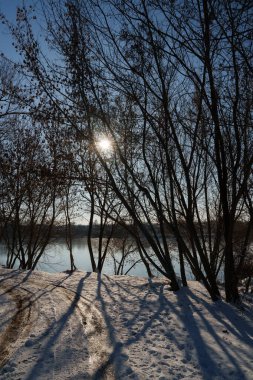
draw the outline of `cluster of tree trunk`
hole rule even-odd
[[[32,183],[36,190],[25,184],[26,191],[36,198],[36,208],[30,200],[27,207],[45,215],[50,206],[50,225],[54,222],[57,212],[65,214],[67,242],[71,250],[71,210],[78,208],[82,198],[89,207],[89,232],[88,241],[93,271],[101,272],[108,250],[110,235],[104,245],[103,231],[104,225],[122,225],[130,234],[150,276],[152,266],[170,280],[172,289],[177,290],[179,286],[172,261],[168,231],[172,233],[178,248],[182,283],[186,286],[185,263],[189,265],[196,278],[204,284],[213,300],[220,299],[217,276],[223,269],[226,298],[228,302],[239,302],[238,282],[250,254],[250,244],[253,215],[252,191],[253,137],[253,63],[252,59],[253,15],[252,1],[190,0],[125,0],[110,0],[103,2],[96,0],[45,0],[39,10],[31,7],[18,9],[16,24],[11,24],[3,14],[2,19],[12,34],[14,45],[23,59],[12,66],[17,75],[2,75],[0,102],[2,106],[0,121],[2,152],[10,139],[5,136],[5,125],[15,129],[22,119],[30,132],[38,128],[43,130],[37,142],[46,156],[39,167],[31,146],[22,154],[36,170],[25,169],[28,174],[35,177]],[[11,195],[18,219],[25,201],[20,195],[8,193],[4,175],[1,179],[2,195]],[[101,227],[97,258],[92,245],[92,228],[98,216]],[[112,149],[102,150],[97,141],[104,137],[110,140]],[[38,38],[37,11],[43,19],[44,34]],[[17,168],[14,175],[16,192],[22,191],[17,179],[23,178]],[[236,232],[237,221],[243,221],[245,227],[239,236]],[[145,248],[146,242],[151,246],[156,261]],[[8,58],[3,57],[1,66],[6,69]],[[13,159],[6,156],[5,170]],[[20,152],[21,158],[14,158],[22,166],[24,159]],[[29,218],[37,223],[36,218],[29,214]],[[70,267],[74,269],[73,256]]]

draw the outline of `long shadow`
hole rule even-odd
[[[240,315],[242,316],[238,315],[240,310],[234,306],[229,304],[222,301],[218,301],[213,304],[208,303],[202,298],[197,298],[197,290],[195,295],[190,289],[186,289],[184,293],[188,295],[188,297],[198,302],[203,304],[203,305],[208,311],[214,315],[217,320],[221,321],[227,331],[231,333],[241,340],[242,338],[244,342],[250,345],[253,345],[253,325],[249,323],[246,318],[241,318],[244,314],[242,310]]]
[[[53,350],[55,342],[56,342],[64,329],[69,319],[73,313],[81,296],[85,280],[91,275],[88,273],[83,277],[81,278],[75,290],[70,289],[70,291],[74,293],[74,298],[70,306],[67,311],[63,314],[59,320],[49,324],[47,330],[41,335],[36,338],[33,338],[33,345],[40,345],[47,339],[49,334],[51,335],[46,344],[40,351],[41,353],[37,361],[26,378],[26,380],[31,380],[35,379],[38,372],[44,359],[51,357],[53,357]],[[49,282],[38,295],[33,292],[28,289],[22,287],[21,285],[26,283],[32,273],[27,273],[26,278],[19,279],[18,283],[8,289],[7,292],[19,287],[31,294],[26,300],[32,300],[27,305],[23,306],[19,313],[23,312],[27,308],[40,299],[45,294],[53,292],[54,289],[58,287],[64,287],[62,284],[73,274],[71,273],[59,280],[53,282]],[[88,374],[83,373],[82,378],[91,378]],[[20,271],[16,271],[15,276],[20,275]],[[11,317],[9,322],[11,322],[13,318]]]
[[[64,329],[69,319],[73,313],[75,309],[80,298],[80,295],[83,289],[85,280],[90,275],[86,273],[86,276],[81,278],[78,284],[76,291],[76,295],[67,311],[65,312],[57,322],[53,322],[43,334],[35,340],[35,344],[40,342],[44,340],[48,335],[48,334],[52,334],[45,345],[41,354],[36,363],[26,378],[26,380],[34,380],[36,377],[36,373],[39,371],[42,361],[49,356],[53,356],[53,352],[52,350],[57,340]]]
[[[22,284],[25,284],[28,280],[32,273],[32,271],[29,271],[29,272],[24,278],[19,280],[16,284],[12,286],[8,286],[8,287],[4,292],[0,294],[0,296],[2,296],[6,294],[10,294],[16,289],[21,289],[25,291],[29,294],[30,294],[30,297],[27,297],[23,298],[23,301],[28,301],[26,305],[25,302],[23,302],[24,306],[23,306],[19,309],[19,313],[21,313],[26,310],[24,309],[30,308],[31,304],[37,301],[44,295],[49,292],[51,292],[56,288],[61,286],[61,284],[72,274],[69,274],[61,280],[58,281],[54,283],[52,282],[48,283],[44,288],[45,289],[36,296],[34,296],[34,293],[28,289],[22,287]],[[14,275],[3,280],[4,281],[9,280],[7,279],[17,277],[21,274],[24,274],[18,270],[16,270]],[[4,323],[0,323],[0,327],[10,322],[11,322],[12,318],[11,316],[10,318],[6,319]],[[86,277],[89,277],[89,274],[87,273]],[[50,291],[47,289],[51,287]]]
[[[206,331],[216,342],[219,352],[215,352],[215,347],[210,346],[206,340],[202,337],[200,327],[198,322],[195,318],[191,311],[195,307],[193,301],[203,305],[207,311],[213,315],[214,319],[220,322],[221,318],[220,311],[225,318],[221,321],[229,332],[245,342],[252,346],[252,326],[238,317],[238,324],[236,318],[231,317],[234,312],[231,306],[223,303],[221,309],[217,303],[210,304],[188,289],[183,289],[179,292],[175,293],[177,299],[176,303],[170,301],[169,297],[165,297],[163,293],[163,286],[154,286],[150,289],[148,289],[144,297],[134,294],[135,302],[138,301],[136,310],[132,310],[132,315],[125,325],[128,330],[129,338],[123,342],[117,340],[117,333],[113,327],[113,322],[109,313],[103,296],[101,292],[101,285],[113,303],[118,302],[121,306],[121,312],[128,311],[129,305],[125,307],[129,302],[129,296],[133,296],[131,290],[131,286],[125,287],[118,283],[114,283],[118,288],[117,298],[112,294],[111,287],[100,279],[98,284],[97,299],[100,302],[110,335],[113,350],[106,365],[114,363],[116,376],[121,372],[122,366],[127,364],[120,362],[120,357],[124,348],[130,346],[140,340],[148,331],[156,320],[162,321],[164,313],[173,313],[182,323],[190,345],[195,349],[196,356],[202,376],[203,380],[211,379],[217,377],[224,378],[223,373],[225,369],[226,374],[232,370],[237,378],[241,380],[246,379],[245,374],[237,361],[235,356],[230,352],[232,348],[228,346],[218,334],[211,322],[198,310],[198,314]],[[133,329],[141,311],[144,316],[147,311],[149,314],[149,318],[138,332],[133,334]],[[165,333],[167,338],[180,347],[179,337],[171,332]],[[155,293],[159,298],[154,302],[147,300],[147,295],[151,292]],[[97,380],[105,368],[102,367],[97,370]],[[217,362],[221,359],[226,368],[219,368]],[[184,352],[187,362],[189,359],[186,345]],[[240,350],[237,346],[236,350],[239,354]],[[219,357],[221,351],[224,358]],[[138,288],[133,285],[132,290]],[[230,323],[226,323],[226,318]],[[178,307],[181,303],[182,308]],[[123,291],[125,296],[121,295]],[[109,282],[113,280],[108,279]],[[243,360],[240,359],[241,364]],[[241,326],[245,323],[244,327]]]
[[[114,366],[114,374],[115,378],[121,379],[122,370],[123,366],[126,374],[129,376],[134,373],[130,366],[126,364],[122,350],[126,344],[122,343],[117,339],[117,335],[114,327],[113,326],[113,315],[107,311],[107,303],[104,298],[101,291],[102,287],[113,304],[115,302],[121,302],[116,300],[112,293],[109,286],[102,280],[102,276],[98,273],[97,284],[97,293],[96,300],[99,302],[108,331],[111,345],[113,349],[107,361],[99,367],[93,376],[93,379],[96,380],[102,379],[106,371],[110,366]],[[129,296],[132,293],[125,287],[114,281],[109,277],[103,274],[103,277],[107,279],[109,283],[114,285],[118,288],[117,294],[119,297],[119,290],[121,289],[125,291]],[[121,298],[122,304],[126,305],[132,302],[125,298]],[[141,304],[140,309],[143,305],[144,308],[145,301],[140,296],[139,300]],[[136,285],[129,285],[137,290],[141,286]],[[135,317],[133,314],[133,320],[129,323],[133,326]],[[136,317],[139,315],[137,310]],[[137,336],[135,340],[139,340]]]
[[[20,270],[16,269],[12,269],[14,270],[9,270],[5,273],[0,273],[0,275],[2,278],[0,280],[0,284],[5,281],[11,278],[13,278],[17,276],[18,274],[19,276]]]
[[[219,335],[214,326],[194,303],[201,305],[213,316],[215,322],[217,321],[224,326],[226,330],[252,347],[253,341],[253,326],[240,316],[236,318],[234,308],[222,302],[211,304],[203,299],[203,295],[198,296],[198,290],[192,291],[186,288],[174,293],[174,300],[170,302],[170,296],[164,296],[162,285],[152,284],[152,286],[133,284],[129,283],[125,286],[118,281],[113,280],[109,277],[102,276],[108,281],[104,281],[98,274],[97,283],[96,300],[99,302],[108,331],[112,349],[107,361],[98,368],[91,379],[100,380],[113,365],[115,378],[122,379],[122,367],[130,375],[135,372],[124,359],[123,350],[129,348],[147,334],[155,321],[167,323],[166,314],[172,314],[183,324],[185,332],[178,336],[178,328],[176,332],[168,331],[163,335],[179,347],[183,339],[187,336],[187,340],[195,350],[197,360],[201,371],[203,380],[209,380],[213,378],[224,379],[224,369],[227,374],[230,367],[235,371],[234,376],[241,380],[246,380],[246,376],[232,352],[232,348],[228,346]],[[28,375],[27,380],[35,380],[41,361],[49,355],[53,347],[74,311],[89,274],[85,275],[78,283],[76,290],[76,295],[67,311],[57,322],[53,322],[41,336],[37,338],[36,343],[42,342],[48,335],[53,333],[48,340],[37,362]],[[118,304],[122,314],[131,312],[131,317],[123,324],[128,332],[127,339],[121,341],[117,336],[113,320],[114,316],[109,309],[108,302]],[[226,360],[225,368],[218,368],[219,355],[202,336],[199,322],[191,312],[195,310],[206,331],[216,343]],[[136,333],[135,326],[141,313],[143,324]],[[62,282],[69,276],[56,283],[54,287],[61,286]],[[156,298],[152,300],[147,299],[150,294],[155,294]],[[187,343],[183,353],[187,356]],[[149,319],[144,321],[142,317],[148,315]],[[144,287],[148,287],[143,295]],[[133,308],[129,307],[133,301]],[[241,350],[236,347],[237,353]]]
[[[19,315],[30,305],[20,307],[20,298],[17,302],[17,298],[13,298],[13,301],[17,304],[19,304],[19,307],[17,313],[9,318],[5,319],[5,321],[1,323],[0,322],[0,327],[2,327],[11,323],[16,314]],[[21,273],[20,270],[14,270],[0,275],[3,277],[0,281],[1,284],[2,282],[2,287],[5,283],[5,282],[16,277],[19,277],[20,273]],[[23,281],[24,280],[20,280],[18,283],[12,286],[7,285],[9,286],[4,287],[5,291],[3,291],[0,295],[0,297],[5,295],[6,294],[10,294],[12,297],[12,294],[13,290],[18,289]],[[28,301],[29,304],[29,301],[27,298],[22,301]]]
[[[179,314],[177,311],[178,316],[184,324],[194,345],[199,363],[200,367],[205,370],[203,373],[203,379],[211,379],[212,377],[222,376],[223,374],[217,366],[218,355],[213,348],[206,344],[201,335],[199,327],[191,311],[186,313],[182,310]],[[246,379],[245,375],[233,356],[230,353],[226,345],[209,322],[200,311],[198,314],[204,324],[206,330],[213,338],[226,356],[227,360],[226,362],[232,366],[236,372],[238,379],[242,380]],[[190,289],[185,289],[177,295],[179,302],[186,308],[194,310],[192,302],[192,298],[198,302],[204,304],[205,308],[217,319],[217,315],[215,311],[217,304],[215,303],[211,305],[203,300],[196,297]],[[171,308],[175,311],[173,304],[171,304]]]
[[[134,333],[134,336],[129,338],[123,343],[117,340],[117,333],[113,326],[112,315],[108,313],[106,303],[101,292],[102,285],[107,295],[112,302],[117,302],[121,305],[123,310],[129,311],[129,307],[122,306],[132,302],[126,297],[133,295],[128,288],[123,286],[118,282],[114,282],[114,284],[117,288],[117,295],[119,299],[118,302],[113,295],[110,287],[99,277],[97,292],[97,299],[100,303],[103,314],[110,336],[111,344],[113,348],[112,352],[109,357],[107,362],[103,365],[99,367],[93,378],[97,380],[101,379],[103,374],[109,365],[114,365],[114,374],[116,379],[122,379],[122,370],[124,367],[124,372],[129,376],[134,374],[133,369],[124,361],[123,348],[130,346],[141,338],[152,325],[155,320],[159,317],[164,308],[164,300],[160,300],[158,308],[144,325],[142,329],[138,333]],[[128,322],[126,327],[128,328],[130,337],[133,333],[130,328],[135,326],[135,322],[138,317],[141,310],[147,308],[147,296],[155,290],[149,287],[147,293],[144,298],[134,295],[139,302],[139,308],[136,310],[132,310],[132,318]],[[131,285],[127,287],[131,287],[137,290],[143,285]],[[120,290],[124,291],[127,295],[125,298],[119,295]],[[109,283],[113,282],[109,277],[108,279]]]
[[[106,303],[103,298],[101,291],[101,288],[103,283],[102,279],[101,274],[97,274],[97,289],[96,300],[100,303],[101,309],[107,328],[109,336],[111,346],[113,347],[113,350],[109,357],[107,361],[101,365],[93,375],[92,379],[97,380],[102,379],[109,367],[113,367],[115,377],[122,365],[120,358],[121,350],[122,350],[122,346],[121,342],[117,341],[115,332],[111,318],[110,314],[107,312],[107,308]]]
[[[193,299],[197,302],[202,304],[205,308],[219,323],[223,325],[222,329],[228,337],[231,334],[250,346],[249,351],[253,345],[253,325],[248,323],[246,319],[238,316],[238,311],[233,306],[220,301],[213,304],[206,302],[203,298],[199,299],[190,289],[185,289],[184,295],[186,298],[185,302],[191,303]],[[202,321],[210,335],[215,338],[216,342],[221,349],[226,355],[229,363],[233,365],[240,377],[240,379],[244,379],[245,377],[236,361],[236,360],[230,352],[232,347],[228,348],[223,339],[219,336],[214,328],[206,319],[202,313],[198,313]],[[245,353],[237,347],[237,351],[240,356],[240,361],[244,361]],[[237,315],[234,314],[237,312]]]

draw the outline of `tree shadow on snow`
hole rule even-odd
[[[230,334],[241,340],[252,348],[253,344],[253,327],[245,318],[241,318],[232,306],[221,301],[213,303],[206,302],[202,295],[198,296],[198,292],[186,288],[174,293],[174,298],[171,302],[170,293],[164,294],[164,286],[159,284],[133,285],[126,286],[105,276],[106,282],[99,277],[97,293],[97,300],[100,304],[110,335],[113,350],[106,365],[114,364],[116,379],[131,377],[135,379],[139,378],[125,358],[124,349],[130,350],[133,345],[145,336],[147,344],[151,344],[146,350],[150,350],[150,355],[157,354],[155,344],[157,336],[154,332],[158,322],[164,325],[163,333],[164,339],[167,343],[164,347],[164,353],[170,344],[174,344],[183,356],[182,365],[186,369],[197,367],[200,377],[205,380],[211,380],[215,378],[224,379],[228,378],[246,380],[246,375],[241,365],[246,366],[248,361],[243,358],[250,358],[250,347],[248,351],[237,346],[233,348],[228,342]],[[126,338],[120,339],[117,335],[113,321],[115,317],[109,311],[108,296],[111,304],[117,304],[121,310],[116,311],[122,316],[128,315],[127,321],[124,317],[121,322],[127,330]],[[172,376],[170,372],[170,353],[164,356],[168,362],[167,373],[168,379]],[[101,374],[105,368],[101,366],[97,371],[95,379],[100,379]],[[181,323],[182,331],[174,328],[175,321]],[[142,292],[137,290],[146,286],[147,290],[144,296],[140,296]],[[148,299],[152,294],[156,294],[156,300]],[[168,316],[174,320],[168,326]],[[132,312],[129,316],[129,307]],[[110,281],[114,286],[110,287]],[[212,314],[213,319],[209,319]],[[155,348],[151,348],[153,343]]]
[[[42,345],[44,341],[46,342],[43,347],[40,351],[40,355],[37,359],[36,364],[35,364],[26,378],[26,380],[32,380],[36,379],[41,370],[42,363],[47,359],[54,356],[54,351],[55,345],[65,328],[68,321],[73,314],[77,306],[82,291],[84,287],[85,280],[89,277],[90,273],[86,273],[86,275],[80,279],[75,290],[75,295],[70,305],[66,311],[62,315],[59,320],[53,321],[43,333],[38,337],[33,340],[33,345]],[[62,280],[56,283],[54,288],[50,290],[51,292],[55,288],[60,286],[71,274],[70,274]],[[65,356],[63,350],[62,354],[66,362],[67,358]],[[83,378],[88,378],[88,375],[82,374],[86,377]],[[64,361],[58,360],[63,364],[64,364]],[[68,348],[66,346],[66,351]]]
[[[70,304],[58,320],[49,321],[47,329],[40,335],[32,338],[32,343],[35,347],[40,346],[40,354],[25,380],[35,380],[43,371],[42,365],[54,355],[54,348],[75,310],[84,290],[89,293],[89,286],[102,314],[108,333],[112,349],[92,375],[84,372],[80,378],[98,380],[107,378],[111,379],[110,374],[116,379],[139,379],[148,377],[148,373],[143,374],[144,368],[137,368],[141,375],[136,372],[128,359],[127,353],[135,349],[136,344],[142,340],[145,344],[145,356],[148,361],[145,365],[149,366],[153,356],[161,355],[162,365],[166,374],[164,378],[177,378],[178,373],[173,375],[173,366],[178,365],[181,373],[192,370],[192,378],[199,375],[203,380],[222,379],[235,379],[246,380],[246,375],[241,366],[246,367],[250,357],[253,344],[253,327],[246,318],[242,318],[232,306],[221,301],[213,303],[209,302],[207,296],[198,289],[193,291],[189,288],[184,288],[177,292],[165,291],[162,281],[155,282],[149,281],[141,284],[127,277],[119,282],[113,277],[98,274],[97,279],[93,278],[90,284],[87,280],[91,273],[87,273],[84,277],[77,277],[77,282],[72,281],[65,284],[72,287],[65,288],[73,292],[75,296],[70,298]],[[63,282],[71,278],[70,273],[59,281],[49,283],[39,294],[32,293],[32,302],[35,302],[44,295],[51,292],[57,287],[64,287]],[[245,343],[244,347],[235,347],[228,343],[231,335]],[[24,277],[18,278],[14,288],[30,279],[30,272]],[[68,347],[61,349],[62,358],[58,358],[60,363],[65,363]],[[137,352],[139,364],[143,366],[141,353]],[[121,326],[121,334],[116,330],[116,325]],[[160,343],[162,347],[162,353],[158,348]],[[175,350],[172,356],[173,346]]]
[[[58,320],[48,321],[48,325],[46,329],[43,333],[37,336],[32,335],[32,339],[28,339],[25,343],[26,347],[39,347],[39,355],[36,359],[36,363],[35,363],[26,377],[26,380],[33,380],[37,378],[42,374],[45,376],[45,371],[50,370],[44,366],[48,364],[47,362],[54,357],[54,349],[56,344],[65,328],[67,323],[77,307],[78,302],[84,286],[85,280],[89,277],[90,273],[87,273],[84,277],[80,278],[73,292],[74,295],[69,306]],[[17,283],[13,286],[6,285],[6,292],[10,292],[21,287],[22,290],[27,292],[26,300],[31,302],[25,303],[21,310],[17,311],[20,313],[23,312],[32,305],[35,307],[37,301],[46,294],[51,293],[57,288],[65,286],[61,285],[72,275],[68,274],[58,281],[45,283],[43,289],[39,292],[29,290],[29,280],[31,273],[30,271],[26,273],[24,278],[22,272],[17,271],[11,275],[13,276],[17,275]],[[62,364],[66,363],[66,356],[63,348],[61,353],[64,357],[65,360],[59,360]],[[83,373],[81,377],[87,379],[91,377],[87,374]],[[34,281],[39,279],[35,276],[31,281],[31,285],[34,285]],[[22,288],[21,285],[27,283],[27,288]],[[11,323],[11,317],[8,323]],[[65,350],[69,350],[67,346]]]
[[[220,301],[212,303],[206,302],[201,296],[200,298],[188,288],[185,288],[176,294],[178,301],[182,306],[180,310],[176,310],[173,304],[170,305],[172,310],[176,313],[184,325],[186,330],[195,350],[200,368],[201,368],[203,379],[212,379],[217,377],[223,379],[231,378],[241,380],[246,379],[245,373],[238,362],[236,356],[240,355],[240,362],[244,361],[241,355],[246,354],[240,351],[239,347],[231,347],[228,343],[229,335],[232,334],[236,336],[252,346],[253,341],[249,337],[253,332],[252,327],[246,322],[235,316],[235,311],[231,305],[224,304],[224,302]],[[209,317],[213,315],[213,320],[211,323]],[[206,316],[205,309],[210,313]],[[219,352],[216,351],[215,344],[218,348]],[[219,357],[222,353],[223,358]],[[247,340],[244,339],[247,334]],[[240,330],[240,334],[236,333]],[[202,336],[204,332],[205,338]]]

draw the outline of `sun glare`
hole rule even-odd
[[[107,138],[103,138],[97,142],[97,146],[100,150],[104,152],[108,152],[108,151],[112,150],[112,142]]]

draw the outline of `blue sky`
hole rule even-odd
[[[0,11],[4,13],[7,17],[13,19],[11,20],[15,20],[16,13],[16,9],[21,3],[22,5],[22,1],[18,0],[0,0]]]
[[[22,6],[22,4],[29,5],[37,3],[39,1],[31,0],[0,0],[0,12],[6,15],[6,16],[11,22],[15,22],[16,18],[16,11],[18,6]],[[9,58],[13,58],[16,55],[15,50],[12,46],[12,42],[9,33],[6,29],[5,24],[4,26],[1,22],[0,25],[0,52],[4,52]]]
[[[16,16],[16,10],[18,6],[22,3],[20,0],[0,0],[0,12],[4,14],[10,21],[15,22]],[[5,24],[4,26],[1,22],[0,25],[0,34],[1,38],[0,47],[0,51],[5,53],[7,56],[11,58],[15,53],[15,49],[12,47],[11,42],[12,44],[11,39],[9,33],[6,29]]]
[[[0,0],[0,11],[4,13],[13,21],[15,21],[16,15],[16,10],[18,6],[22,6],[23,3],[25,6],[34,4],[34,5],[38,3],[40,1],[36,0]]]

